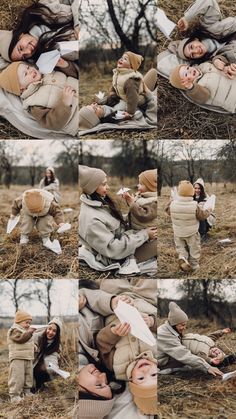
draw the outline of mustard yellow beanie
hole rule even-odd
[[[18,310],[15,315],[14,323],[15,321],[15,323],[19,323],[27,320],[32,320],[32,316],[28,313],[24,311],[20,310]]]
[[[157,169],[152,169],[154,170],[147,170],[143,172],[140,173],[139,178],[139,182],[147,187],[148,191],[155,192],[157,191]]]
[[[45,204],[45,200],[39,190],[37,190],[31,189],[33,190],[28,190],[24,192],[23,197],[23,201],[25,205],[30,213],[37,214],[43,210]]]
[[[179,196],[188,197],[192,197],[194,194],[194,189],[192,184],[188,181],[184,180],[185,181],[181,181],[178,186],[178,194]]]
[[[124,53],[127,54],[129,58],[131,65],[132,69],[135,71],[137,71],[141,64],[143,60],[143,57],[141,55],[133,53],[134,52],[129,51]]]
[[[6,91],[10,93],[17,95],[15,96],[20,96],[21,94],[20,85],[19,83],[17,71],[19,66],[22,62],[13,62],[0,73],[0,87]]]

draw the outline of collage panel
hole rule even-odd
[[[126,141],[122,140],[106,141],[87,140],[80,141],[79,170],[80,200],[79,223],[79,268],[80,278],[86,279],[109,278],[116,278],[129,275],[140,277],[156,276],[157,268],[157,173],[156,165],[157,147],[156,141]]]
[[[158,312],[157,347],[158,373],[158,395],[160,404],[157,416],[161,418],[230,417],[234,417],[235,407],[235,383],[236,377],[235,364],[236,360],[235,339],[236,304],[235,300],[236,280],[230,279],[215,280],[211,279],[194,280],[178,279],[161,279],[157,281],[158,295]]]
[[[0,226],[1,234],[0,275],[1,279],[25,279],[78,278],[78,155],[78,144],[75,140],[59,141],[47,140],[43,141],[37,140],[31,142],[7,140],[0,142],[1,182],[0,188],[1,196],[1,209]]]
[[[78,414],[80,419],[91,417],[113,419],[118,419],[122,417],[143,419],[145,418],[154,419],[157,409],[157,372],[156,349],[157,307],[157,286],[155,279],[118,278],[114,280],[106,279],[79,279],[79,372],[78,376],[79,384],[79,403]]]
[[[158,0],[159,15],[157,23],[158,51],[157,63],[158,75],[158,139],[179,139],[183,138],[198,139],[230,139],[235,137],[235,91],[236,85],[235,78],[236,74],[235,37],[236,19],[235,21],[236,8],[234,0],[194,0],[174,1]]]
[[[1,406],[0,412],[2,417],[7,418],[31,417],[36,419],[43,418],[69,418],[76,417],[75,409],[77,397],[77,380],[78,358],[77,346],[78,338],[78,280],[56,280],[52,279],[30,280],[11,279],[0,281],[0,354],[1,376],[0,390]]]

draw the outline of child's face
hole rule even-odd
[[[195,59],[197,59],[203,57],[207,52],[207,50],[204,44],[196,38],[197,39],[195,39],[187,44],[184,48],[184,54],[186,58]]]
[[[139,183],[137,186],[138,192],[143,193],[148,191],[147,187],[144,185]]]
[[[29,329],[31,324],[31,320],[26,320],[24,321],[23,321],[19,323],[23,328],[27,330],[28,329]]]
[[[20,37],[13,50],[11,56],[12,61],[20,61],[31,57],[33,54],[37,45],[38,41],[36,38],[29,34],[22,34]]]
[[[108,384],[106,374],[101,372],[96,368],[94,364],[88,364],[79,371],[78,376],[79,385],[83,387],[88,391],[93,393],[99,396],[102,396],[108,399],[112,399],[112,394],[110,386]]]
[[[216,347],[214,347],[209,350],[209,357],[214,358],[216,358],[222,360],[224,359],[224,354],[222,350]]]
[[[49,340],[54,338],[56,336],[57,330],[57,325],[55,324],[51,324],[47,327],[46,332],[47,339],[49,339]]]
[[[194,186],[194,190],[196,195],[200,195],[201,191],[200,185],[199,184],[195,184]]]
[[[198,78],[200,74],[199,70],[197,68],[189,66],[190,65],[184,65],[180,67],[179,74],[182,81],[187,81],[192,82]]]
[[[31,83],[41,80],[42,76],[41,74],[35,67],[27,65],[28,64],[19,64],[17,71],[19,82],[20,86],[22,90],[26,89]]]
[[[104,110],[102,106],[97,104],[98,103],[93,103],[90,105],[88,105],[95,113],[98,118],[101,119],[104,115]]]
[[[129,58],[130,57],[126,54],[123,54],[121,58],[118,60],[117,65],[118,68],[125,68],[129,69],[131,68],[131,64]]]
[[[156,384],[157,384],[157,364],[147,359],[140,359],[136,364],[132,371],[131,377],[133,383],[144,387],[150,386]]]
[[[96,191],[101,197],[105,197],[107,194],[107,193],[109,190],[110,189],[107,183],[107,178],[105,178],[104,182],[98,186],[98,189],[97,187]]]

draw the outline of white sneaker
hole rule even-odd
[[[135,258],[133,257],[127,257],[124,263],[123,263],[119,269],[118,274],[123,275],[127,275],[136,273],[140,273],[140,270],[138,266]]]
[[[17,403],[23,400],[23,398],[19,396],[12,396],[11,399],[11,403]]]
[[[28,235],[22,234],[21,233],[20,240],[20,245],[24,245],[28,244],[29,240],[29,239]]]

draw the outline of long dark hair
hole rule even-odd
[[[22,13],[19,15],[13,30],[13,36],[9,48],[9,57],[11,57],[12,52],[19,39],[22,34],[27,33],[31,30],[33,26],[46,25],[49,29],[47,32],[42,34],[38,40],[36,48],[32,57],[33,60],[37,59],[41,53],[50,50],[55,49],[57,42],[69,40],[71,36],[72,26],[72,20],[68,22],[68,18],[63,24],[62,21],[63,15],[54,13],[47,6],[37,2],[35,2],[30,6],[24,9]]]
[[[88,196],[93,200],[102,202],[103,205],[108,205],[111,215],[118,220],[119,220],[124,227],[127,227],[127,224],[123,218],[121,211],[117,208],[115,203],[110,196],[106,195],[105,197],[101,197],[97,192],[95,192]]]
[[[196,193],[194,193],[193,200],[197,201],[198,202],[203,202],[207,197],[203,186],[200,184],[196,182],[194,185],[196,184],[199,185],[200,189],[200,194],[198,198],[196,195]]]
[[[60,329],[58,325],[56,325],[57,329],[56,334],[51,343],[48,346],[48,341],[46,333],[46,329],[43,333],[39,338],[38,345],[39,343],[39,353],[44,356],[47,355],[49,355],[55,352],[59,352],[60,348]]]
[[[45,186],[47,186],[54,182],[55,182],[55,176],[52,170],[49,169],[51,173],[51,177],[49,180],[45,174],[44,181]]]

